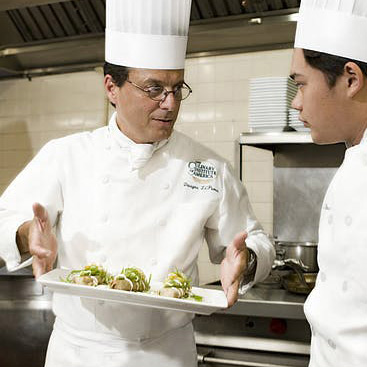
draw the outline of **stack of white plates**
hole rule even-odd
[[[309,132],[309,128],[304,127],[304,123],[299,120],[299,111],[295,109],[289,109],[288,114],[288,120],[289,126],[293,128],[298,131],[305,131]]]
[[[294,82],[288,77],[266,77],[264,78],[258,78],[250,79],[249,119],[249,125],[250,131],[266,131],[270,130],[281,131],[288,125],[288,110],[297,91],[297,88]]]

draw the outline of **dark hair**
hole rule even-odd
[[[111,64],[112,63],[105,62],[103,68],[105,77],[107,74],[111,75],[112,79],[113,82],[120,88],[126,81],[127,80],[130,69],[129,67]],[[115,109],[116,105],[115,104],[111,102],[111,104]]]
[[[310,66],[319,70],[323,73],[326,78],[328,84],[330,88],[334,87],[338,78],[342,75],[344,71],[344,67],[347,62],[353,62],[359,66],[363,74],[367,77],[367,63],[325,53],[310,50],[306,49],[303,49],[304,56],[306,61]]]
[[[125,66],[116,65],[106,62],[105,62],[103,67],[104,71],[104,76],[108,75],[107,74],[111,75],[113,82],[119,87],[121,87],[125,82],[127,80],[130,69],[131,68],[129,68]]]

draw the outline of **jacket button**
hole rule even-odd
[[[159,226],[165,226],[166,225],[166,221],[164,219],[160,219],[158,222]]]
[[[103,214],[101,217],[101,222],[105,223],[105,221],[106,223],[108,219],[108,215],[107,214]]]
[[[151,260],[151,265],[155,266],[156,264],[157,266],[157,259],[153,258]]]
[[[164,183],[166,184],[163,184],[162,188],[165,190],[169,189],[170,188],[170,184],[168,183]]]
[[[334,342],[330,339],[328,341],[329,346],[333,349],[336,349],[336,346]]]
[[[102,178],[102,182],[103,184],[107,184],[109,182],[109,178],[110,177],[106,176]]]
[[[342,291],[345,292],[348,290],[348,282],[346,281],[344,281],[342,285]]]
[[[349,215],[345,217],[345,223],[348,227],[349,226],[352,224],[352,220],[351,215],[350,217]]]

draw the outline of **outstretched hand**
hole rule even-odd
[[[229,307],[233,305],[237,300],[238,296],[238,290],[243,276],[247,266],[248,258],[248,253],[245,241],[247,237],[247,232],[242,232],[237,234],[234,238],[232,242],[226,249],[226,254],[224,258],[221,263],[221,281],[223,289],[227,297],[228,305]]]
[[[57,243],[56,238],[52,231],[52,226],[46,209],[40,203],[34,203],[32,207],[34,215],[33,219],[31,221],[27,222],[20,227],[18,231],[21,235],[23,245],[27,245],[29,253],[33,256],[33,272],[36,278],[45,273],[51,270],[56,259],[57,253]]]

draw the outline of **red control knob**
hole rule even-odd
[[[285,333],[287,329],[287,325],[286,320],[277,318],[273,318],[270,323],[269,327],[271,332],[280,335]]]

